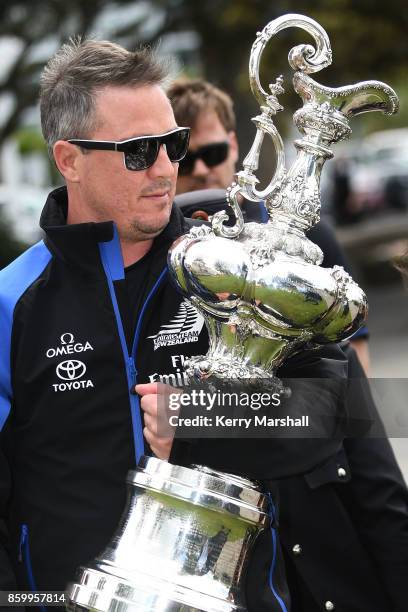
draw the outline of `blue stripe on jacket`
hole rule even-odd
[[[0,430],[2,429],[9,415],[12,396],[10,365],[10,357],[14,310],[16,305],[23,294],[41,274],[49,262],[52,256],[42,240],[24,253],[8,266],[0,271]]]

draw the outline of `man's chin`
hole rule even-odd
[[[139,241],[152,239],[158,236],[165,228],[169,222],[169,218],[167,218],[160,224],[157,219],[155,221],[143,223],[139,222],[135,223],[129,228],[124,233],[123,238],[128,241]]]
[[[142,235],[146,237],[146,239],[153,238],[159,235],[163,231],[167,224],[167,223],[159,227],[157,225],[153,226],[139,227],[137,231]]]

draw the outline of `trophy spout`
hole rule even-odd
[[[334,110],[340,112],[346,117],[353,117],[362,113],[378,111],[388,115],[395,114],[399,108],[399,100],[394,90],[386,84],[380,81],[373,80],[360,82],[353,85],[331,88],[318,83],[308,76],[300,72],[296,72],[293,81],[295,91],[300,95],[304,103],[311,103],[319,106],[324,104],[329,106]]]
[[[294,113],[294,122],[303,137],[294,143],[297,150],[297,157],[282,183],[280,190],[277,190],[267,198],[270,214],[291,219],[296,226],[306,230],[313,226],[320,218],[320,176],[325,161],[333,156],[330,145],[349,137],[351,133],[349,119],[357,115],[367,112],[379,111],[389,115],[398,111],[398,97],[392,88],[379,81],[364,81],[353,85],[334,88],[323,86],[306,74],[299,71],[293,77],[294,88],[303,100],[303,106]]]

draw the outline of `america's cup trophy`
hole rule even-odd
[[[349,337],[363,324],[367,307],[364,293],[341,267],[321,269],[322,251],[304,235],[320,218],[319,180],[324,162],[332,156],[330,145],[350,136],[349,118],[361,113],[378,110],[388,114],[396,112],[399,102],[394,91],[384,83],[372,80],[337,88],[324,87],[309,76],[328,66],[332,58],[329,37],[319,24],[305,16],[290,14],[273,20],[257,35],[251,51],[249,70],[251,88],[262,110],[253,120],[256,126],[255,139],[234,184],[227,190],[227,199],[235,215],[235,224],[226,226],[224,212],[214,215],[211,226],[194,227],[174,244],[169,253],[169,269],[178,288],[204,316],[210,339],[208,354],[190,359],[186,373],[194,381],[236,379],[280,386],[274,373],[284,360],[307,343],[316,345]],[[152,612],[228,612],[245,610],[242,579],[252,545],[260,531],[268,525],[267,499],[258,483],[198,466],[183,468],[152,457],[144,457],[138,467],[128,475],[128,502],[116,534],[103,552],[87,567],[80,568],[74,584],[69,587],[70,609]],[[297,46],[289,52],[289,64],[294,69],[293,84],[304,105],[294,113],[294,122],[302,137],[295,142],[297,156],[290,170],[286,170],[283,144],[272,117],[283,108],[277,98],[284,92],[282,76],[265,91],[260,83],[259,70],[262,53],[269,40],[280,31],[289,27],[303,28],[316,42]],[[256,172],[262,143],[266,134],[271,138],[276,151],[276,169],[268,186],[262,191],[257,190]],[[267,224],[245,223],[238,203],[241,196],[253,202],[265,201],[269,215]]]

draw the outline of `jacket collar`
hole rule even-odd
[[[100,264],[99,243],[112,241],[114,237],[114,223],[110,221],[98,223],[67,224],[68,200],[67,190],[65,186],[56,189],[49,194],[40,219],[40,226],[46,234],[45,241],[48,247],[57,257],[63,261],[90,271]],[[188,229],[182,213],[178,208],[173,206],[168,224],[160,235],[154,239],[155,246],[170,246],[173,241]]]

